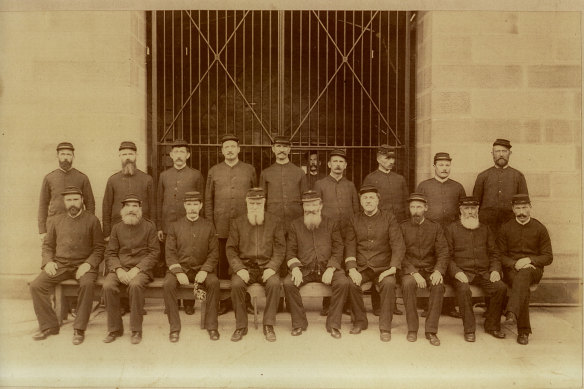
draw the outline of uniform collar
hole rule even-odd
[[[497,169],[507,169],[509,166],[509,164],[506,165],[502,168],[495,164],[494,167]]]
[[[369,215],[363,211],[363,214],[367,217],[374,217],[380,213],[380,211],[378,207],[376,211],[376,212],[371,215]]]
[[[65,170],[60,167],[59,166],[59,170],[60,170],[65,173],[68,173],[72,171],[73,169],[73,168],[72,166],[69,170]]]
[[[333,174],[329,174],[328,177],[330,177],[330,180],[331,178],[334,182],[338,182],[337,183],[341,181],[344,177],[345,176],[341,175],[341,178],[337,180],[336,178],[331,175]]]
[[[289,158],[284,162],[280,162],[277,158],[275,162],[275,163],[279,165],[285,165],[289,163],[290,162]]]
[[[175,170],[180,171],[186,168],[187,166],[186,162],[185,165],[182,166],[184,167],[178,168],[174,165],[173,166]]]
[[[389,170],[385,170],[380,164],[378,167],[378,170],[385,174],[387,174],[391,173],[391,169]]]
[[[230,167],[234,167],[239,161],[239,159],[237,158],[234,163],[231,163],[226,160],[224,161],[226,165],[227,164]]]
[[[67,212],[67,214],[70,218],[74,219],[78,217],[83,211],[83,209],[80,209],[78,213],[76,215],[72,216]]]
[[[445,183],[449,178],[450,177],[445,177],[447,178],[443,179],[437,176],[435,176],[434,179],[435,179],[439,182],[441,183]]]
[[[531,216],[526,222],[522,222],[517,219],[517,218],[515,219],[517,222],[518,223],[521,225],[525,225],[529,223],[531,220]]]
[[[200,215],[196,220],[191,220],[187,215],[186,218],[189,222],[195,222],[199,220],[200,219]]]

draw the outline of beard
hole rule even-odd
[[[419,215],[412,215],[411,217],[413,222],[416,224],[418,224],[423,220],[423,216]]]
[[[264,210],[258,210],[260,211],[256,211],[252,212],[248,211],[247,216],[249,222],[252,226],[261,225],[263,224],[265,215]]]
[[[125,160],[127,161],[122,162],[122,174],[126,176],[133,176],[135,173],[136,169],[136,165],[135,161]]]
[[[496,165],[500,167],[503,167],[507,165],[508,164],[508,160],[505,160],[507,159],[501,157],[496,160]]]
[[[477,229],[479,226],[479,221],[478,216],[476,217],[472,216],[468,216],[466,217],[461,217],[461,222],[463,226],[464,227],[468,229],[473,230]]]
[[[139,223],[139,222],[142,218],[142,211],[143,210],[139,209],[135,211],[131,211],[125,208],[122,208],[120,212],[122,219],[123,223],[127,225],[135,225]]]
[[[73,217],[77,215],[80,211],[80,208],[79,208],[75,206],[70,206],[67,210],[68,214]]]
[[[59,165],[62,170],[68,171],[72,166],[72,162],[70,161],[65,160],[63,161],[59,161]]]
[[[319,226],[322,221],[322,217],[320,213],[306,213],[305,211],[304,216],[304,223],[306,227],[309,231],[312,231],[319,227]]]

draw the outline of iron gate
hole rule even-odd
[[[397,171],[405,175],[410,185],[414,185],[414,109],[412,89],[414,84],[414,51],[415,33],[410,12],[367,11],[157,11],[148,13],[148,45],[152,50],[149,63],[149,117],[150,167],[154,177],[173,164],[168,155],[172,141],[178,138],[186,139],[191,146],[190,165],[198,169],[206,176],[210,167],[222,160],[219,140],[225,132],[239,135],[241,150],[240,158],[256,167],[257,173],[274,162],[270,142],[276,134],[288,135],[294,144],[290,159],[298,165],[306,165],[306,150],[319,150],[321,160],[325,162],[332,148],[347,148],[349,160],[347,175],[359,187],[365,175],[377,167],[375,149],[384,142],[395,147],[397,154]]]

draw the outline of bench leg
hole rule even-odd
[[[257,297],[255,296],[252,297],[252,302],[254,313],[254,325],[255,329],[258,329],[258,316],[257,301]]]
[[[59,283],[55,288],[55,312],[57,316],[59,326],[61,326],[63,321],[63,310],[64,306],[63,301],[64,298],[62,290],[62,287]]]
[[[201,301],[201,312],[200,323],[200,327],[201,329],[205,329],[206,308],[206,301]]]

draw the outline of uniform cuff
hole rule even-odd
[[[180,264],[174,264],[170,266],[169,265],[169,270],[174,274],[180,273],[184,273],[184,271],[181,266]]]
[[[287,265],[289,268],[291,270],[296,267],[300,267],[302,264],[299,260],[298,258],[293,258],[287,261]]]

